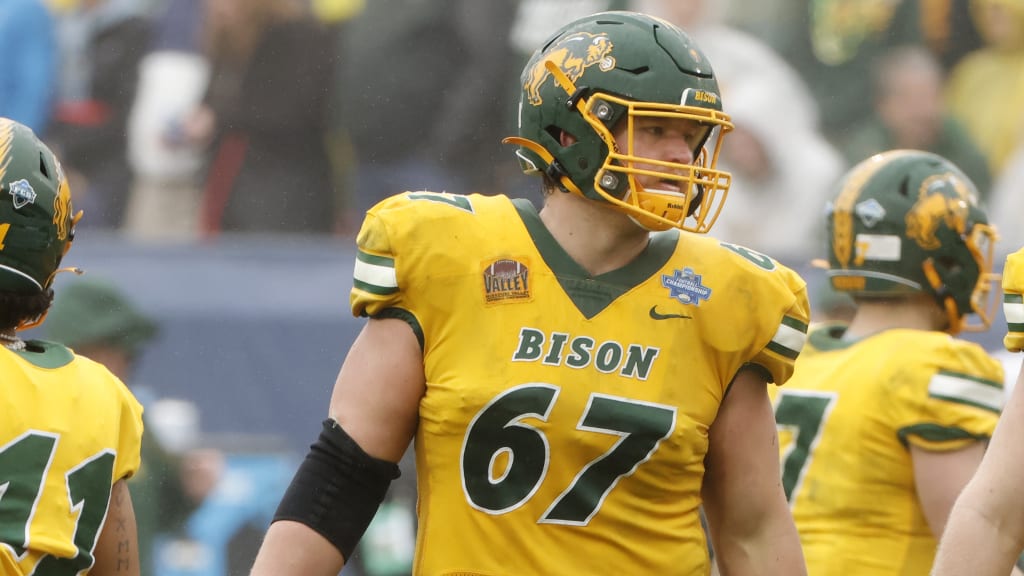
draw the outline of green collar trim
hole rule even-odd
[[[623,267],[597,276],[592,276],[568,255],[543,224],[535,207],[528,199],[514,199],[513,203],[543,260],[554,273],[563,289],[580,312],[588,319],[593,318],[620,296],[649,278],[666,264],[673,254],[678,243],[679,231],[675,230],[652,234],[647,246],[639,256]]]
[[[10,350],[35,366],[46,369],[55,369],[60,368],[69,364],[73,361],[74,357],[73,353],[67,348],[60,344],[42,340],[28,340],[26,343],[26,348],[22,350]]]

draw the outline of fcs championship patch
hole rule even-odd
[[[530,286],[529,268],[521,262],[513,259],[501,259],[493,262],[485,267],[483,271],[484,297],[487,304],[530,300],[532,296]]]
[[[669,296],[684,304],[692,304],[699,307],[701,300],[710,300],[712,290],[702,284],[702,275],[695,273],[693,269],[687,267],[681,271],[677,269],[671,275],[663,274],[661,280],[662,286],[669,289]]]
[[[28,181],[24,179],[20,179],[10,184],[9,188],[9,192],[13,199],[13,205],[15,209],[20,209],[29,204],[33,204],[36,200],[37,194]]]

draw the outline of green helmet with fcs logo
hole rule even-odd
[[[75,225],[80,215],[73,214],[69,184],[58,160],[48,147],[40,141],[30,128],[10,119],[0,118],[0,291],[29,295],[49,290],[63,257],[73,242]]]
[[[717,80],[705,55],[683,31],[666,21],[640,13],[615,11],[585,16],[561,28],[536,51],[522,72],[518,136],[504,140],[519,146],[517,153],[525,173],[544,173],[564,191],[611,204],[649,230],[664,230],[673,227],[700,233],[707,232],[717,218],[731,183],[730,174],[716,169],[723,135],[734,127],[722,107]],[[695,146],[692,165],[639,157],[633,153],[633,120],[649,117],[695,120],[705,129]],[[654,171],[672,190],[646,190],[635,178]],[[627,146],[619,151],[613,133],[620,122],[627,122]],[[572,141],[563,146],[562,132],[572,135]]]
[[[872,156],[853,167],[840,181],[837,194],[829,204],[826,216],[829,256],[828,278],[836,290],[861,298],[886,298],[920,292],[932,295],[949,318],[948,332],[955,334],[963,330],[983,330],[990,325],[996,303],[993,288],[998,276],[991,273],[996,233],[977,203],[978,191],[968,177],[950,161],[935,154],[914,150],[894,150]],[[981,323],[968,325],[964,320],[970,314],[977,315]]]

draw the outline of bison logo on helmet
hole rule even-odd
[[[596,64],[604,71],[612,69],[616,60],[610,56],[614,43],[604,34],[593,34],[585,32],[579,32],[565,37],[557,43],[533,65],[524,84],[530,104],[538,106],[544,102],[539,89],[551,74],[546,63],[551,62],[567,76],[574,83],[582,76],[586,69]]]
[[[948,173],[933,176],[926,179],[920,187],[917,200],[906,216],[907,236],[916,241],[921,248],[928,250],[938,249],[942,244],[935,235],[941,222],[948,227],[960,233],[964,233],[972,199],[966,184],[954,174]]]

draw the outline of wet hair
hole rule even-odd
[[[8,330],[13,329],[20,325],[23,321],[37,318],[46,313],[52,303],[54,295],[52,288],[33,294],[25,294],[7,291],[0,291],[0,330]]]

